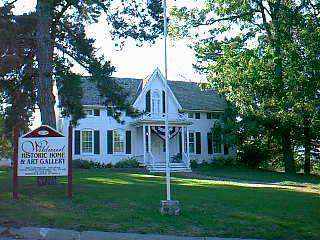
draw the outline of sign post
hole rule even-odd
[[[18,199],[18,147],[19,133],[19,129],[16,125],[13,129],[13,160],[12,158],[13,162],[13,199]]]
[[[72,165],[72,144],[73,134],[73,130],[71,122],[69,123],[68,132],[68,198],[72,199]]]

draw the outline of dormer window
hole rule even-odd
[[[160,96],[159,91],[156,90],[152,92],[152,112],[155,113],[160,113],[160,105],[161,107],[160,103],[161,99]]]
[[[86,116],[93,116],[93,109],[84,109],[83,111]]]

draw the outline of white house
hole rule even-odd
[[[208,160],[218,156],[225,156],[230,154],[230,149],[222,144],[221,138],[212,138],[211,132],[214,122],[218,120],[224,112],[226,105],[224,99],[211,90],[202,91],[197,84],[193,82],[169,81],[168,111],[165,108],[165,79],[158,68],[151,75],[144,79],[118,78],[117,82],[122,85],[129,95],[128,99],[136,109],[144,113],[134,119],[121,112],[121,119],[125,123],[119,123],[113,118],[110,108],[105,107],[94,82],[83,79],[83,96],[82,103],[85,109],[86,118],[80,120],[78,125],[74,128],[73,159],[84,159],[98,162],[115,164],[119,161],[134,157],[151,171],[165,171],[165,159],[164,124],[166,111],[168,113],[170,136],[169,146],[172,171],[190,171],[190,160],[194,159],[198,161]],[[69,120],[61,118],[59,122],[59,129],[67,135]]]

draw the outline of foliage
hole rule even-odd
[[[161,2],[154,1],[147,4],[144,0],[136,1],[132,4],[126,1],[94,0],[78,0],[74,1],[60,0],[56,1],[38,0],[36,13],[29,13],[22,16],[13,15],[12,10],[16,1],[5,1],[4,6],[0,8],[2,31],[0,42],[0,49],[2,58],[0,66],[0,84],[6,86],[0,86],[2,100],[5,104],[5,113],[10,119],[19,117],[22,123],[27,123],[36,105],[40,107],[42,121],[50,119],[47,115],[54,119],[54,104],[55,100],[52,93],[54,79],[57,83],[63,116],[71,116],[73,123],[84,116],[81,104],[82,93],[81,76],[71,71],[74,65],[80,66],[88,74],[90,79],[96,83],[101,95],[105,100],[106,105],[114,106],[120,110],[127,110],[128,114],[135,114],[135,110],[125,101],[127,94],[111,76],[115,69],[97,50],[94,46],[94,39],[88,38],[85,32],[85,27],[98,21],[101,16],[106,19],[114,40],[122,45],[125,39],[130,38],[134,39],[141,43],[145,41],[153,42],[158,37],[162,30],[163,20],[161,13]],[[8,123],[17,123],[16,119]]]
[[[136,159],[132,157],[133,158],[129,158],[125,160],[122,160],[118,162],[113,166],[116,168],[139,168],[139,163]]]
[[[171,162],[174,163],[178,163],[182,162],[182,154],[181,153],[177,153],[177,154],[171,157]]]
[[[7,132],[4,125],[4,120],[2,116],[0,116],[0,160],[3,159],[11,159],[12,157],[12,144],[9,137],[8,139],[7,137]]]
[[[111,163],[106,163],[108,164],[97,162],[95,162],[90,160],[80,159],[75,159],[77,160],[73,160],[73,167],[77,169],[98,169],[111,168],[113,167]]]
[[[233,127],[235,131],[233,137],[248,131],[246,140],[250,141],[254,138],[261,138],[270,139],[281,146],[286,171],[294,172],[293,151],[295,139],[300,138],[304,139],[303,144],[307,156],[312,148],[316,149],[311,140],[318,136],[319,120],[319,86],[320,59],[319,55],[320,47],[318,43],[320,36],[320,5],[315,1],[251,0],[247,1],[224,0],[222,1],[205,1],[205,6],[192,9],[182,8],[175,8],[172,12],[175,17],[176,26],[188,31],[182,31],[183,37],[188,36],[198,40],[193,45],[197,59],[195,66],[199,71],[206,74],[212,87],[217,88],[235,110],[238,121]],[[205,34],[198,34],[203,30]],[[241,125],[250,128],[242,128]]]

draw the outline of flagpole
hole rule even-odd
[[[165,106],[166,110],[165,119],[165,130],[166,158],[166,191],[167,201],[171,201],[170,177],[170,163],[169,142],[169,126],[168,116],[169,112],[168,103],[168,84],[167,63],[167,11],[166,0],[163,0],[163,5],[164,25],[164,57],[165,77]]]

